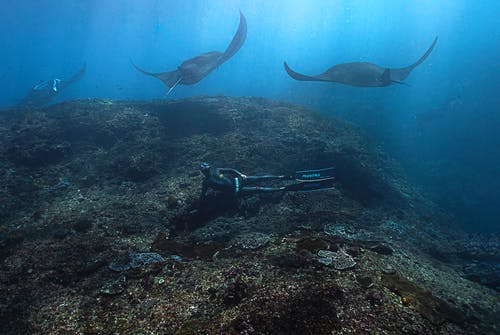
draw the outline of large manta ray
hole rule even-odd
[[[312,81],[335,82],[353,86],[366,87],[380,87],[387,86],[393,83],[398,83],[402,84],[402,81],[407,78],[411,71],[425,60],[432,51],[437,41],[437,36],[432,44],[426,52],[418,61],[411,65],[403,68],[385,68],[375,64],[366,62],[352,62],[335,65],[323,73],[315,76],[309,76],[298,73],[294,71],[284,61],[284,66],[286,71],[293,79],[303,81]]]
[[[157,73],[148,72],[140,68],[132,62],[132,64],[135,68],[144,74],[158,78],[165,83],[165,85],[169,87],[168,95],[178,84],[189,85],[197,83],[230,58],[242,47],[246,38],[247,30],[247,25],[245,16],[240,11],[240,21],[238,29],[230,44],[224,52],[207,52],[185,61],[174,71]]]
[[[81,79],[86,71],[86,64],[84,64],[80,70],[70,78],[66,80],[56,79],[52,79],[41,83],[34,86],[26,95],[17,106],[24,107],[40,107],[46,105],[59,93],[73,83]]]

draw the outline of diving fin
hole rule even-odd
[[[329,179],[334,177],[334,170],[333,166],[328,168],[313,170],[309,170],[297,171],[296,170],[294,179],[298,181],[321,181],[319,180]]]
[[[289,185],[284,188],[285,191],[306,192],[333,189],[334,187],[334,181],[333,177],[327,179],[308,181],[303,181],[295,184]]]

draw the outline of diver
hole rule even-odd
[[[310,191],[325,190],[334,188],[333,168],[328,168],[316,170],[310,170],[298,171],[293,175],[266,175],[252,176],[246,175],[232,168],[219,168],[211,167],[208,163],[204,162],[200,164],[200,169],[205,177],[203,184],[201,197],[204,197],[209,188],[227,194],[239,195],[239,194],[262,193],[286,191],[290,191],[305,192]],[[277,180],[293,180],[295,183],[279,186],[261,186],[259,183],[267,184]]]
[[[187,210],[180,213],[173,218],[171,222],[174,231],[187,231],[195,229],[207,221],[232,212],[245,210],[245,201],[239,196],[261,194],[277,194],[289,191],[303,192],[334,189],[334,168],[298,171],[293,175],[262,175],[254,176],[246,175],[232,168],[221,168],[211,167],[208,163],[202,162],[199,167],[205,177],[203,182],[202,191],[198,201],[194,202]],[[208,194],[209,189],[216,191],[215,194]]]
[[[84,64],[80,70],[70,78],[66,80],[57,79],[57,78],[45,81],[32,87],[31,89],[21,101],[17,106],[26,107],[42,107],[50,103],[54,97],[67,87],[73,83],[81,79],[86,71],[86,64]]]

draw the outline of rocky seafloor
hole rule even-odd
[[[499,236],[466,235],[456,227],[453,217],[436,207],[408,182],[399,165],[366,139],[357,127],[293,105],[256,98],[230,98],[220,96],[171,101],[135,102],[90,99],[68,102],[41,109],[11,110],[0,114],[0,334],[498,334],[500,310],[499,287]],[[220,167],[232,167],[248,174],[286,173],[309,168],[335,167],[336,189],[318,192],[253,195],[230,199],[214,192],[199,201],[203,178],[197,167],[202,160]]]

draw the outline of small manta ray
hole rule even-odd
[[[382,87],[390,85],[393,83],[406,84],[401,81],[407,78],[411,71],[425,60],[432,51],[437,41],[437,36],[432,44],[426,52],[418,61],[411,65],[403,68],[385,68],[375,64],[366,62],[352,62],[335,65],[323,73],[315,76],[309,76],[298,73],[294,71],[284,61],[284,66],[286,71],[293,79],[301,81],[312,81],[335,82],[351,86],[366,87]]]
[[[24,107],[41,107],[49,104],[52,99],[60,92],[66,88],[73,83],[81,79],[85,73],[86,69],[86,62],[82,67],[77,73],[67,80],[62,80],[57,78],[43,82],[34,86],[21,101],[17,106]]]
[[[158,78],[169,88],[168,95],[178,84],[187,85],[191,85],[197,83],[230,58],[241,48],[245,41],[247,33],[247,25],[245,16],[240,11],[240,21],[238,29],[230,44],[224,52],[207,52],[185,61],[174,71],[157,73],[148,72],[140,68],[132,62],[132,64],[136,69],[144,74]]]

